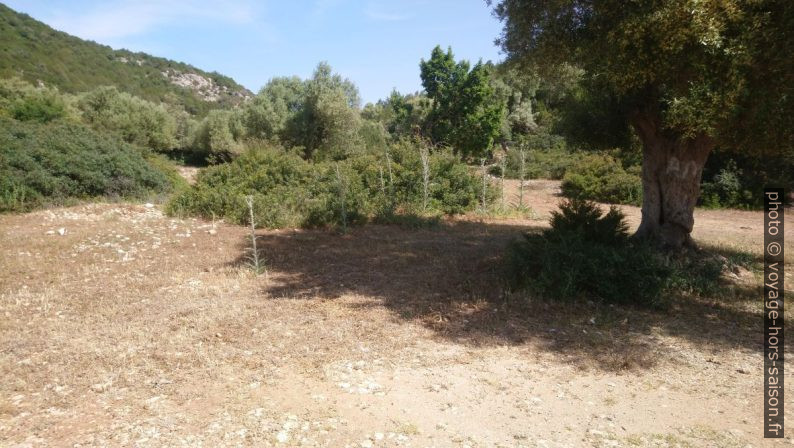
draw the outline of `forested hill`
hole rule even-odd
[[[0,77],[6,78],[15,76],[36,84],[40,82],[70,93],[86,91],[101,85],[115,85],[118,89],[151,101],[182,104],[188,112],[202,116],[208,109],[223,108],[239,103],[252,93],[231,79],[215,72],[208,73],[187,64],[126,50],[115,50],[107,46],[84,40],[56,30],[26,15],[0,4]]]

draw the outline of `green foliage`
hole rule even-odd
[[[662,254],[648,243],[629,239],[623,214],[613,206],[606,214],[593,202],[570,200],[560,205],[560,211],[554,213],[551,222],[552,227],[540,233],[526,234],[523,239],[512,243],[506,253],[506,279],[512,290],[523,290],[550,300],[594,300],[602,302],[656,307],[664,304],[672,295],[713,294],[720,289],[721,275],[724,264],[716,257]]]
[[[248,151],[230,163],[212,166],[200,172],[195,185],[178,193],[168,204],[167,210],[177,215],[188,214],[197,215],[209,218],[214,216],[221,217],[238,224],[245,224],[249,220],[245,197],[253,193],[256,209],[255,223],[265,227],[276,227],[297,226],[302,218],[300,210],[308,199],[308,190],[303,187],[311,181],[311,175],[308,163],[297,156],[266,149],[257,149]]]
[[[456,152],[466,157],[476,157],[484,155],[489,151],[500,130],[506,106],[495,93],[491,83],[491,68],[479,62],[471,70],[468,61],[456,62],[450,48],[445,52],[438,46],[433,49],[429,61],[422,60],[420,64],[422,83],[429,98],[434,101],[428,119],[427,127],[434,143],[451,146]]]
[[[172,150],[177,144],[177,122],[165,107],[141,99],[120,91],[114,86],[97,88],[80,96],[77,106],[80,110],[85,121],[100,129],[116,133],[126,142],[160,151]]]
[[[419,211],[421,202],[421,172],[418,149],[406,141],[389,147],[389,155],[360,155],[341,161],[307,161],[298,155],[269,147],[254,147],[229,163],[210,167],[201,172],[194,186],[177,194],[168,205],[169,212],[179,215],[219,216],[236,223],[247,223],[245,196],[254,195],[257,206],[255,221],[262,226],[270,228],[340,225],[344,222],[351,224],[362,223],[373,217],[385,217]],[[431,174],[430,203],[431,210],[451,214],[471,210],[477,203],[477,179],[451,153],[442,151],[430,155]]]
[[[510,61],[548,73],[566,63],[584,70],[589,97],[604,97],[613,102],[611,113],[624,122],[652,121],[657,128],[664,128],[667,136],[680,139],[707,135],[722,146],[753,152],[764,149],[771,153],[794,146],[794,127],[791,120],[794,115],[794,88],[789,77],[782,74],[794,72],[794,60],[786,49],[792,48],[792,36],[787,31],[794,27],[794,3],[774,0],[745,1],[733,0],[678,1],[670,2],[576,1],[492,0],[495,13],[505,24],[500,42]]]
[[[245,147],[242,141],[245,131],[242,114],[238,111],[213,110],[196,126],[191,144],[193,150],[206,155],[208,160],[217,161],[227,160],[243,152]]]
[[[578,234],[586,241],[600,244],[613,245],[625,243],[627,238],[628,226],[624,221],[625,217],[619,209],[611,207],[605,215],[596,203],[584,200],[573,199],[563,203],[558,211],[554,211],[550,220],[551,228],[561,234]]]
[[[700,199],[705,207],[713,208],[726,207],[732,207],[736,208],[741,206],[752,200],[751,193],[742,189],[741,180],[741,172],[737,167],[734,161],[722,169],[709,181],[704,181],[701,186],[701,195]]]
[[[312,78],[306,82],[306,94],[302,110],[296,117],[295,130],[289,139],[297,146],[302,146],[307,157],[328,160],[338,160],[345,157],[351,147],[355,148],[359,143],[358,129],[359,123],[359,99],[357,89],[353,83],[332,72],[331,67],[327,64],[321,62],[316,69]]]
[[[287,127],[292,126],[291,122],[303,107],[306,87],[304,81],[297,77],[282,77],[271,79],[260,91],[245,108],[245,122],[247,135],[252,138],[273,142],[286,141],[289,137],[288,131],[293,131]]]
[[[379,101],[375,104],[368,104],[362,112],[362,118],[368,121],[376,122],[384,127],[387,132],[395,139],[415,137],[423,132],[425,127],[428,123],[428,117],[432,108],[433,101],[424,94],[413,94],[403,95],[394,90],[387,99]]]
[[[153,192],[162,192],[171,189],[170,176],[151,164],[138,149],[105,135],[100,134],[83,125],[75,124],[22,122],[0,117],[0,211],[25,211],[48,204],[59,204],[72,199],[85,199],[97,197],[143,197]]]
[[[478,177],[470,172],[468,167],[449,151],[439,150],[429,154],[429,169],[430,173],[428,209],[450,214],[461,213],[474,208],[477,203],[480,185]],[[378,165],[387,170],[391,167],[392,179],[391,183],[387,183],[387,188],[391,189],[390,198],[401,212],[417,213],[422,211],[422,165],[420,155],[420,145],[409,140],[402,140],[387,148],[389,163],[382,158]]]
[[[46,87],[35,87],[17,78],[0,79],[0,116],[8,116],[21,121],[35,121],[44,123],[69,116],[73,114],[66,98],[55,89]]]
[[[281,144],[287,147],[299,147],[303,149],[306,158],[329,160],[340,160],[361,147],[362,143],[359,133],[360,122],[358,90],[353,83],[332,72],[331,67],[325,63],[319,63],[311,79],[303,81],[298,78],[276,78],[271,80],[245,109],[243,121],[245,125],[246,134],[250,137]]]
[[[630,204],[639,205],[642,200],[642,182],[639,175],[640,167],[634,166],[624,169],[620,162],[610,155],[603,153],[595,153],[583,156],[568,169],[563,179],[562,188],[563,195],[569,198],[594,200],[600,202]]]
[[[552,227],[541,234],[526,234],[523,240],[514,242],[507,250],[507,278],[512,289],[526,289],[541,296],[556,300],[590,299],[611,303],[655,305],[660,302],[670,272],[657,252],[646,246],[629,242],[622,213],[613,207],[605,216],[596,204],[576,200],[561,204],[561,211],[553,214]]]
[[[570,150],[566,147],[565,139],[557,135],[541,134],[533,134],[524,139],[519,144],[507,147],[505,172],[506,178],[516,179],[520,178],[521,170],[521,147],[524,146],[524,179],[561,179],[569,168],[582,154]],[[500,175],[498,167],[491,174]]]
[[[516,141],[538,130],[538,124],[535,119],[532,102],[536,97],[540,84],[539,78],[533,74],[522,73],[513,67],[504,64],[496,66],[492,71],[491,85],[498,101],[506,105],[506,110],[502,117],[498,139],[502,142]]]
[[[715,208],[730,207],[728,208],[759,209],[763,207],[763,189],[770,186],[782,187],[788,191],[794,191],[794,151],[783,152],[779,154],[772,154],[762,157],[746,153],[742,154],[718,150],[708,161],[704,170],[701,190],[700,203],[703,207]]]
[[[42,23],[0,4],[0,41],[4,42],[0,50],[0,78],[17,76],[31,83],[42,82],[68,93],[84,92],[103,85],[113,85],[123,91],[149,101],[160,102],[167,96],[190,113],[203,116],[212,108],[229,108],[240,103],[249,92],[229,78],[216,73],[207,73],[189,65],[126,50],[116,50],[57,31]],[[219,94],[218,101],[206,101],[194,90],[173,84],[163,73],[169,70],[181,73],[193,73],[212,80],[218,86]]]

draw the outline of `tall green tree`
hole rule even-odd
[[[195,131],[192,145],[194,150],[207,154],[208,160],[213,161],[219,161],[228,160],[242,153],[245,148],[242,142],[245,133],[242,113],[238,110],[225,110],[217,109],[209,112],[207,116],[199,123]]]
[[[245,109],[244,119],[248,136],[253,138],[277,141],[285,139],[290,121],[294,116],[302,110],[305,96],[305,82],[296,76],[291,77],[279,77],[271,79],[247,105]]]
[[[489,68],[481,62],[470,68],[470,64],[465,60],[456,62],[450,47],[445,53],[439,45],[432,50],[430,59],[426,61],[422,59],[420,63],[420,74],[425,91],[433,103],[428,119],[429,134],[435,143],[450,145],[458,153],[466,157],[478,157],[488,152],[499,133],[506,106],[495,93],[491,83]]]
[[[636,132],[643,144],[643,192],[642,219],[637,236],[657,239],[675,249],[689,244],[694,223],[693,210],[698,197],[703,166],[715,146],[734,148],[739,151],[776,152],[792,146],[794,136],[794,3],[781,0],[489,0],[497,17],[504,22],[503,35],[497,40],[510,60],[532,69],[549,70],[567,63],[585,70],[585,84],[593,94],[607,96],[613,103],[612,111]]]
[[[340,159],[361,145],[361,139],[359,134],[360,120],[360,100],[357,86],[334,72],[326,62],[318,64],[311,79],[303,80],[297,77],[272,79],[246,107],[243,115],[247,136],[252,138],[269,140],[281,143],[289,147],[302,147],[306,158]]]
[[[306,87],[304,105],[297,122],[297,132],[294,136],[297,143],[304,148],[307,157],[326,159],[342,159],[360,143],[358,132],[360,117],[359,113],[360,101],[357,87],[350,81],[333,72],[329,64],[323,62],[318,65],[311,79],[306,82]]]

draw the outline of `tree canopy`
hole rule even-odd
[[[359,114],[360,100],[357,88],[352,82],[334,73],[329,64],[319,63],[311,79],[303,80],[297,77],[272,78],[245,109],[245,123],[249,137],[277,141],[292,147],[302,147],[307,158],[317,157],[324,158],[341,158],[348,151],[356,147],[358,143]]]
[[[747,152],[781,152],[794,146],[794,61],[793,53],[794,3],[778,0],[499,0],[489,0],[496,16],[504,22],[503,33],[497,41],[508,55],[508,62],[548,74],[568,65],[583,69],[582,85],[590,98],[602,98],[609,107],[606,122],[630,124],[643,143],[643,219],[637,235],[659,238],[668,246],[679,247],[692,242],[690,235],[694,224],[693,211],[698,197],[703,167],[710,152],[717,146]]]
[[[493,3],[495,15],[504,21],[504,32],[498,40],[512,62],[550,72],[568,63],[584,69],[591,90],[601,89],[620,102],[617,111],[628,117],[641,111],[657,113],[665,128],[685,136],[704,134],[721,144],[747,150],[769,150],[784,145],[792,145],[791,117],[794,109],[794,8],[790,2],[775,0],[673,0],[598,1],[570,0],[504,0]]]
[[[467,60],[456,62],[451,48],[445,52],[438,46],[433,49],[429,60],[420,62],[420,74],[425,91],[433,103],[429,118],[429,133],[434,142],[452,146],[455,151],[465,156],[480,156],[489,151],[500,130],[500,125],[505,112],[505,104],[496,96],[492,86],[489,68],[480,61],[471,68]]]

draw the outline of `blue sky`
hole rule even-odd
[[[393,87],[404,93],[421,90],[418,63],[422,57],[427,58],[435,45],[452,46],[456,57],[475,61],[479,59],[497,61],[502,59],[499,49],[492,44],[502,28],[483,0],[259,0],[233,0],[221,1],[199,0],[76,0],[72,1],[18,0],[2,0],[11,8],[25,13],[59,30],[117,48],[126,48],[189,63],[207,71],[215,70],[231,77],[255,92],[274,76],[296,75],[308,78],[319,61],[328,61],[335,70],[358,85],[364,102],[371,102],[387,96]]]

